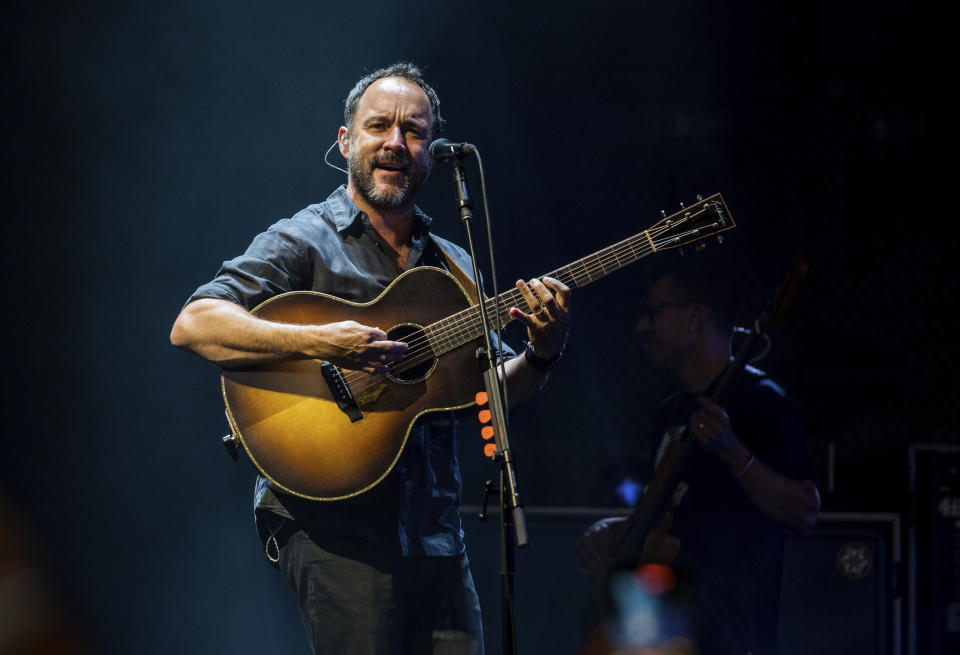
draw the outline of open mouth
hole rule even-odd
[[[390,173],[401,173],[405,174],[407,171],[406,165],[400,162],[396,162],[387,160],[385,161],[381,160],[373,162],[373,168]]]

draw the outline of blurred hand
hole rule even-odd
[[[388,372],[387,364],[402,359],[408,348],[408,343],[388,340],[385,332],[376,327],[365,326],[354,321],[349,320],[318,326],[317,358],[323,359],[343,368],[381,374]]]

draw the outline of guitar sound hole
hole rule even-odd
[[[409,350],[403,359],[389,365],[390,372],[387,376],[399,382],[416,382],[425,378],[431,373],[437,362],[428,344],[423,330],[420,326],[413,324],[401,324],[391,329],[387,332],[389,340],[406,342],[409,346]]]

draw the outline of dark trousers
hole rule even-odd
[[[315,655],[483,655],[483,643],[480,608],[466,554],[452,557],[402,557],[393,549],[386,549],[364,540],[338,536],[333,537],[296,529],[280,540],[278,565],[299,600],[301,615]]]

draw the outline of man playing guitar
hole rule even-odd
[[[649,535],[645,544],[634,544],[632,562],[613,562],[628,525],[622,518],[597,521],[582,537],[577,550],[581,565],[601,582],[620,564],[636,565],[640,561],[668,561],[684,574],[691,586],[693,637],[701,654],[775,654],[785,527],[805,535],[813,529],[819,507],[819,492],[813,483],[800,422],[781,388],[760,370],[748,366],[734,381],[723,407],[710,399],[720,377],[731,363],[731,332],[741,303],[733,274],[704,254],[668,263],[655,278],[640,313],[639,331],[650,363],[673,373],[682,390],[663,405],[654,434],[662,439],[657,459],[685,432],[695,439],[666,519],[670,529]]]
[[[387,336],[388,326],[343,319],[323,324],[265,319],[250,311],[284,292],[312,291],[359,305],[368,304],[415,267],[473,270],[465,251],[430,232],[430,220],[413,202],[433,163],[427,150],[442,126],[437,96],[414,65],[402,63],[363,76],[348,96],[336,143],[348,164],[348,179],[325,202],[310,206],[257,236],[245,254],[225,263],[214,280],[195,291],[172,327],[171,343],[211,361],[242,378],[248,367],[280,371],[258,388],[290,405],[250,425],[251,430],[295,415],[326,383],[319,375],[314,387],[284,396],[269,384],[289,385],[303,379],[302,369],[280,366],[334,367],[334,384],[343,369],[356,372],[356,379],[380,381],[414,344]],[[380,653],[483,653],[479,605],[466,556],[458,508],[461,493],[455,418],[448,411],[431,413],[404,434],[404,447],[385,475],[360,490],[334,493],[330,503],[286,492],[260,475],[256,493],[257,524],[269,558],[281,570],[299,599],[301,612],[314,652],[340,655]],[[510,402],[517,404],[538,390],[562,351],[569,314],[569,288],[548,277],[516,285],[528,311],[511,306],[509,316],[526,324],[529,345],[521,357],[503,347]],[[372,405],[358,398],[348,419],[333,405],[330,423],[369,425],[399,408],[358,414]],[[341,443],[329,451],[354,464],[353,443]],[[389,391],[384,406],[400,395]],[[400,382],[394,388],[415,389],[413,385]],[[280,448],[268,440],[265,450]],[[479,381],[479,368],[469,371]]]

